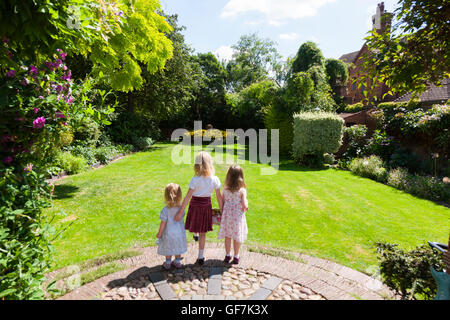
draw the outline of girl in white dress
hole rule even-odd
[[[160,216],[161,221],[159,231],[157,235],[158,249],[158,254],[165,256],[166,260],[163,266],[167,271],[173,266],[178,269],[182,268],[181,259],[181,255],[187,251],[187,244],[183,218],[179,221],[175,221],[174,218],[179,211],[182,199],[182,192],[179,185],[172,183],[165,187],[165,198],[166,206],[162,210]],[[175,256],[175,260],[172,262],[172,256]],[[184,210],[182,214],[184,215]]]
[[[218,237],[218,239],[225,238],[225,245],[226,255],[224,261],[225,263],[229,263],[231,259],[231,241],[233,239],[234,257],[231,263],[234,264],[239,264],[239,250],[241,245],[247,238],[248,231],[247,226],[245,213],[248,209],[248,205],[246,189],[246,185],[244,181],[243,169],[237,165],[231,165],[227,173],[223,195],[223,210]]]

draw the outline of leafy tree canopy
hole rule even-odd
[[[393,23],[391,28],[382,33],[373,30],[367,38],[368,53],[363,56],[363,70],[359,82],[359,86],[364,85],[371,91],[381,83],[385,83],[392,90],[387,94],[401,94],[411,91],[417,95],[425,91],[430,83],[439,85],[443,79],[450,77],[450,49],[449,45],[450,33],[449,19],[450,5],[450,0],[399,0],[398,6],[393,15]]]
[[[277,71],[281,70],[281,65],[280,61],[281,57],[277,51],[274,42],[268,39],[262,39],[255,33],[247,35],[243,35],[236,45],[232,46],[235,52],[234,52],[232,60],[228,62],[227,69],[229,76],[230,89],[234,91],[238,91],[252,84],[269,78],[270,75],[275,76]]]
[[[129,91],[142,85],[141,69],[139,62],[143,63],[148,71],[153,73],[163,68],[166,61],[172,57],[172,42],[164,35],[172,30],[169,24],[158,12],[160,5],[158,0],[137,0],[133,1],[105,0],[98,1],[80,0],[39,0],[29,1],[12,0],[0,2],[0,34],[5,44],[0,49],[0,62],[3,68],[17,68],[19,61],[39,62],[52,56],[57,48],[62,48],[70,54],[81,54],[89,57],[93,64],[93,72],[116,90]]]
[[[310,68],[315,65],[323,66],[325,62],[325,59],[320,49],[317,45],[313,42],[308,41],[308,42],[303,43],[300,47],[294,60],[292,63],[292,73],[300,72],[302,71],[306,71]]]

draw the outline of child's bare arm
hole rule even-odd
[[[159,230],[156,236],[159,240],[160,239],[165,228],[167,224],[167,222],[165,221],[161,221],[160,225]]]
[[[180,221],[182,217],[184,211],[185,211],[187,204],[191,198],[194,191],[193,189],[189,189],[189,190],[185,197],[179,210],[177,214],[174,218],[175,221]]]
[[[246,190],[244,188],[241,192],[241,199],[242,211],[245,212],[248,210],[248,202],[246,194]]]
[[[220,189],[215,189],[216,196],[219,206],[221,212],[222,212],[223,206],[223,197],[220,191]]]

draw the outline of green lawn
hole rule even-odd
[[[311,170],[297,166],[289,161],[282,162],[277,175],[260,175],[261,164],[246,162],[242,164],[248,189],[249,209],[247,216],[249,231],[248,242],[278,248],[283,248],[329,259],[362,271],[377,261],[373,246],[373,241],[385,241],[399,244],[405,248],[412,248],[429,240],[447,243],[450,229],[450,209],[415,197],[374,181],[354,176],[349,172],[331,169],[323,170]],[[159,225],[159,213],[163,206],[163,191],[166,184],[173,182],[180,184],[184,194],[193,175],[192,165],[183,164],[175,165],[171,160],[172,144],[157,144],[151,151],[134,154],[102,168],[66,178],[56,186],[53,208],[49,209],[50,214],[64,211],[67,216],[56,219],[55,225],[60,228],[74,222],[55,242],[57,268],[136,246],[140,247],[155,245],[154,239]],[[216,165],[216,173],[223,184],[227,165]],[[216,241],[218,226],[209,234],[208,241]]]

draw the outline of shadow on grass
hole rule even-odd
[[[72,185],[62,184],[60,185],[55,185],[53,196],[54,199],[59,199],[57,200],[72,198],[74,195],[79,189],[79,187]]]

